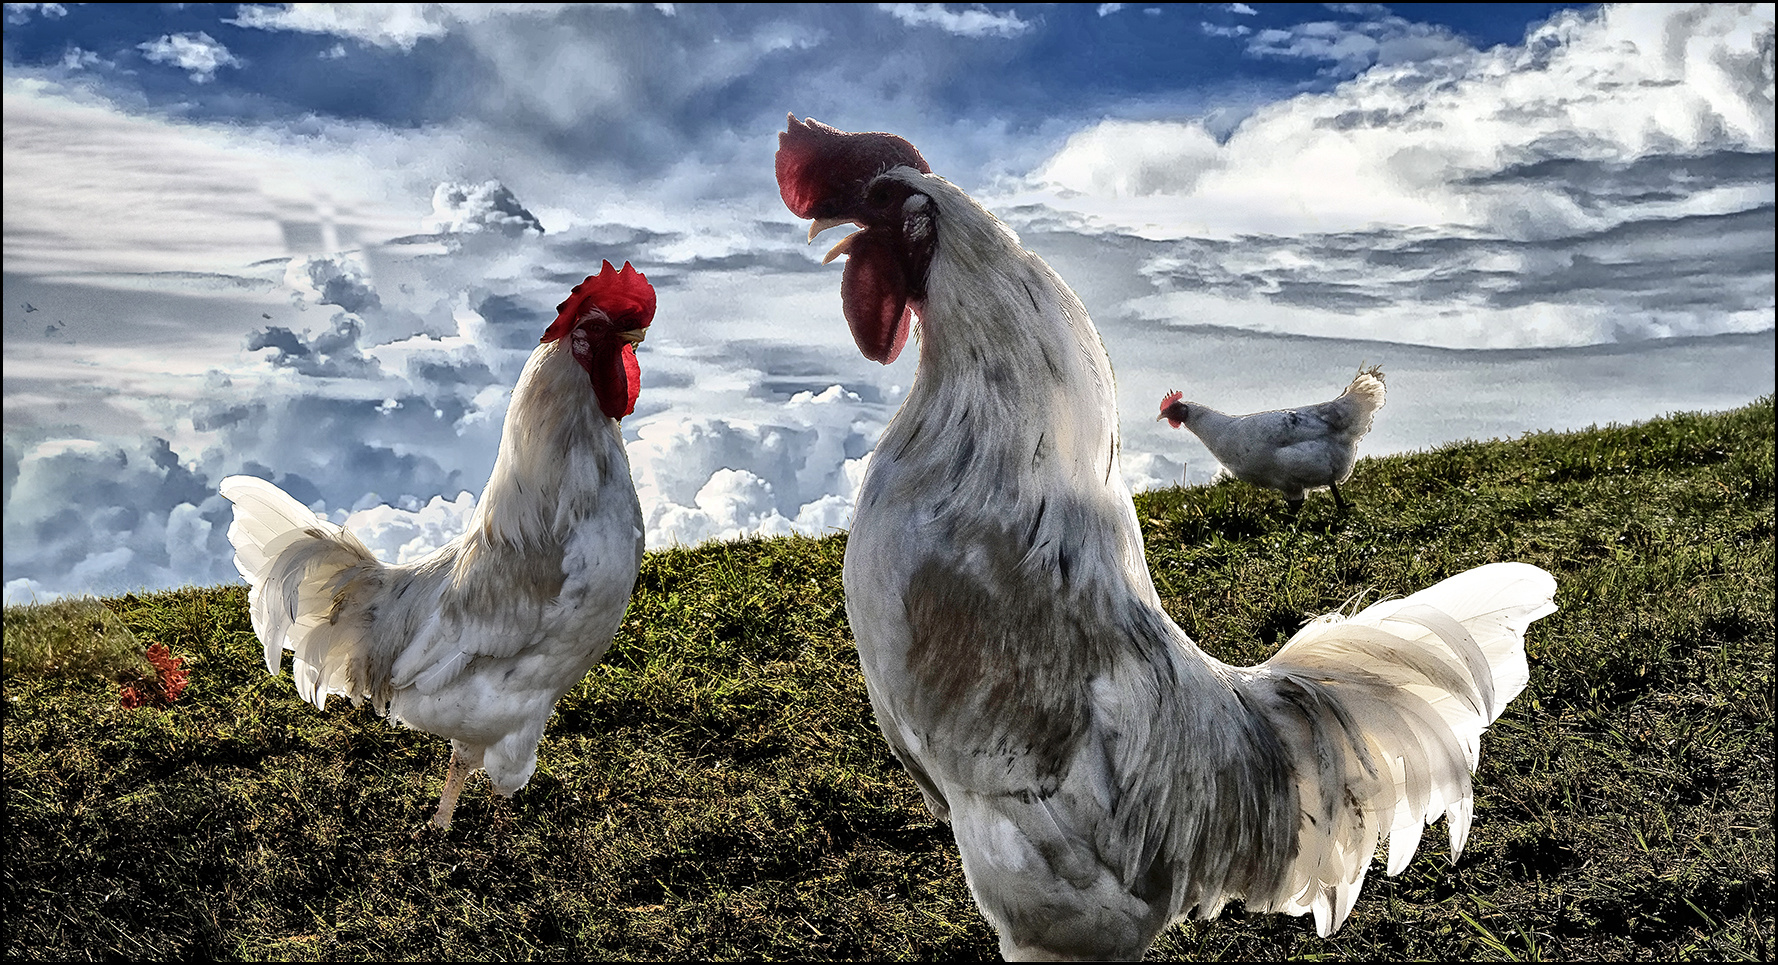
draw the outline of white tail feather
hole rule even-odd
[[[1274,908],[1294,914],[1313,913],[1319,935],[1327,936],[1342,925],[1359,891],[1380,838],[1387,832],[1389,875],[1405,869],[1416,850],[1423,828],[1443,816],[1448,822],[1453,862],[1465,844],[1473,811],[1470,776],[1477,766],[1481,733],[1529,680],[1523,637],[1529,623],[1554,611],[1555,579],[1539,568],[1523,563],[1497,563],[1475,568],[1403,599],[1384,601],[1351,616],[1327,615],[1306,626],[1249,679],[1271,693],[1262,706],[1292,750],[1304,816],[1297,857]]]
[[[235,504],[235,518],[227,534],[236,551],[236,567],[251,586],[249,598],[253,626],[262,643],[268,673],[278,674],[284,649],[294,652],[293,673],[299,696],[323,710],[328,693],[343,693],[356,700],[362,695],[367,655],[362,627],[355,621],[339,619],[339,605],[349,584],[369,571],[380,573],[382,566],[367,547],[348,531],[314,514],[273,484],[253,477],[234,476],[223,479],[219,491]],[[381,712],[388,695],[371,694]]]
[[[1362,413],[1362,418],[1367,427],[1371,415],[1383,406],[1386,396],[1385,384],[1380,366],[1365,366],[1361,365],[1354,379],[1342,393],[1342,397],[1351,397]]]

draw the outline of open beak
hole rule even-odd
[[[809,228],[808,243],[812,244],[817,235],[830,228],[848,224],[857,224],[851,219],[840,217],[814,219]],[[859,231],[846,236],[825,255],[822,261],[823,265],[829,264],[839,256],[846,253],[850,245],[863,231]]]
[[[861,229],[844,237],[828,251],[822,260],[823,265],[829,264],[842,254],[847,254],[854,241],[869,229]]]
[[[808,236],[808,243],[812,244],[817,235],[830,228],[854,222],[851,219],[840,217],[814,219],[810,226]]]
[[[615,332],[615,337],[625,342],[636,344],[643,342],[646,336],[646,328],[640,328],[632,330]]]

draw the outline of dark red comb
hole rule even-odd
[[[814,120],[798,121],[793,113],[788,117],[787,130],[779,134],[779,147],[774,163],[783,203],[799,218],[834,217],[861,197],[864,185],[882,172],[904,164],[926,174],[931,170],[915,146],[899,136],[882,132],[846,133]]]
[[[572,289],[569,297],[558,306],[558,316],[539,341],[546,343],[566,336],[591,308],[599,308],[624,331],[648,327],[656,310],[656,293],[644,275],[626,261],[620,271],[606,259],[599,274],[590,276]]]

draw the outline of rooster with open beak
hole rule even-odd
[[[951,823],[971,890],[1009,959],[1136,959],[1179,917],[1210,917],[1235,898],[1251,909],[1313,915],[1320,935],[1332,934],[1350,912],[1379,840],[1388,839],[1390,874],[1405,868],[1426,824],[1445,816],[1455,857],[1467,836],[1481,734],[1528,681],[1523,637],[1530,622],[1553,611],[1554,579],[1526,563],[1492,563],[1352,615],[1317,618],[1259,667],[1234,668],[1206,656],[1163,610],[1148,572],[1136,515],[1119,468],[1118,420],[1110,361],[1081,301],[1013,232],[951,183],[935,176],[909,142],[885,133],[850,134],[792,116],[775,160],[783,201],[818,229],[849,222],[862,228],[843,242],[842,308],[862,354],[885,364],[898,356],[915,321],[922,327],[917,379],[872,456],[847,543],[844,574],[848,615],[879,727],[937,817]]]

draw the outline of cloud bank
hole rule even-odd
[[[643,395],[623,427],[652,546],[844,528],[871,452],[914,376],[913,354],[886,368],[859,357],[840,312],[838,266],[822,267],[777,197],[770,160],[786,106],[855,128],[894,128],[1012,225],[1080,294],[1102,332],[1119,377],[1126,479],[1136,488],[1208,480],[1217,467],[1190,440],[1152,424],[1154,400],[1176,385],[1229,412],[1304,403],[1337,391],[1360,360],[1385,363],[1392,396],[1365,451],[1392,452],[1459,438],[1743,403],[1771,387],[1773,220],[1772,27],[1769,7],[1610,8],[1557,15],[1518,42],[1476,51],[1450,32],[1380,13],[1279,26],[1255,9],[1224,9],[1252,31],[1211,38],[1239,58],[1300,65],[1310,79],[1233,120],[1145,106],[1125,116],[1070,116],[1054,102],[1014,118],[953,100],[958,84],[1050,44],[1067,9],[1037,17],[936,4],[815,10],[478,7],[243,6],[232,32],[156,28],[79,61],[7,70],[5,569],[8,597],[234,580],[218,480],[241,471],[270,479],[396,561],[416,559],[461,531],[492,466],[512,383],[565,292],[603,259],[634,262],[656,284],[661,309],[641,356]],[[391,99],[408,79],[443,64],[461,82],[430,87],[406,122],[273,111],[258,92],[204,101],[273,67],[240,37],[297,45],[293,70],[389,69]],[[184,99],[238,112],[219,119],[145,107],[112,87],[143,42],[200,33],[253,55],[250,71],[216,65],[203,85],[162,69]],[[859,38],[920,52],[919,71],[856,63]],[[1088,9],[1079,18],[1166,21]]]

